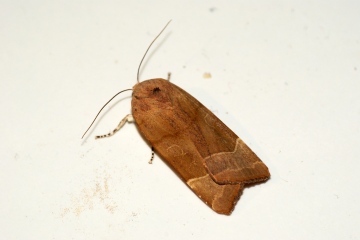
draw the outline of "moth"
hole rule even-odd
[[[240,196],[245,184],[260,182],[269,179],[270,175],[268,168],[250,148],[230,129],[207,108],[191,95],[168,80],[157,78],[139,82],[139,73],[141,65],[148,51],[154,42],[161,34],[170,22],[169,21],[147,49],[140,63],[137,76],[138,82],[132,89],[123,90],[110,99],[101,109],[83,136],[90,128],[103,108],[114,98],[119,94],[125,91],[132,90],[132,114],[127,115],[111,133],[95,137],[100,138],[114,135],[127,122],[135,122],[140,133],[153,149],[199,198],[217,213],[229,215],[233,210]]]

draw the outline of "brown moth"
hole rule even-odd
[[[188,186],[195,194],[217,213],[230,215],[240,196],[245,184],[259,182],[269,179],[270,175],[268,168],[246,144],[231,130],[208,109],[184,90],[164,79],[159,78],[138,82],[132,89],[132,115],[128,115],[122,120],[114,131],[106,135],[95,137],[100,138],[110,136],[117,132],[125,123],[134,121],[140,133],[167,164]],[[164,30],[170,21],[149,46],[140,64],[139,69],[144,58],[151,45]],[[103,106],[102,110],[118,93]]]

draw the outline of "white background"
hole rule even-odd
[[[359,178],[360,164],[360,10],[359,1],[86,1],[26,1],[0,0],[0,107],[1,111],[0,132],[0,239],[356,239],[360,238]],[[117,92],[135,85],[138,64],[148,45],[170,18],[172,23],[153,47],[142,70],[141,79],[166,78],[168,72],[172,73],[171,81],[186,90],[210,109],[249,145],[268,166],[272,175],[268,182],[245,189],[232,215],[226,216],[216,214],[194,195],[156,155],[153,165],[147,164],[152,152],[138,133],[135,124],[128,124],[111,139],[94,140],[95,135],[109,133],[130,110],[131,91],[124,93],[107,107],[85,139],[80,138],[101,106]],[[204,78],[203,73],[210,73],[212,78]]]

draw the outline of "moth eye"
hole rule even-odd
[[[157,87],[153,89],[153,94],[155,94],[161,91],[159,87]]]

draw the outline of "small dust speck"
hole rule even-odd
[[[215,12],[217,9],[214,7],[210,7],[212,8],[209,8],[210,13],[211,12]]]
[[[357,71],[357,67],[354,67],[354,70]]]
[[[211,78],[211,73],[207,72],[206,71],[203,75],[203,78],[207,79]]]
[[[68,208],[64,208],[61,214],[61,217],[63,217],[70,212],[70,209]]]
[[[105,207],[109,212],[113,214],[114,213],[116,208],[117,208],[117,205],[113,204],[107,204]]]

